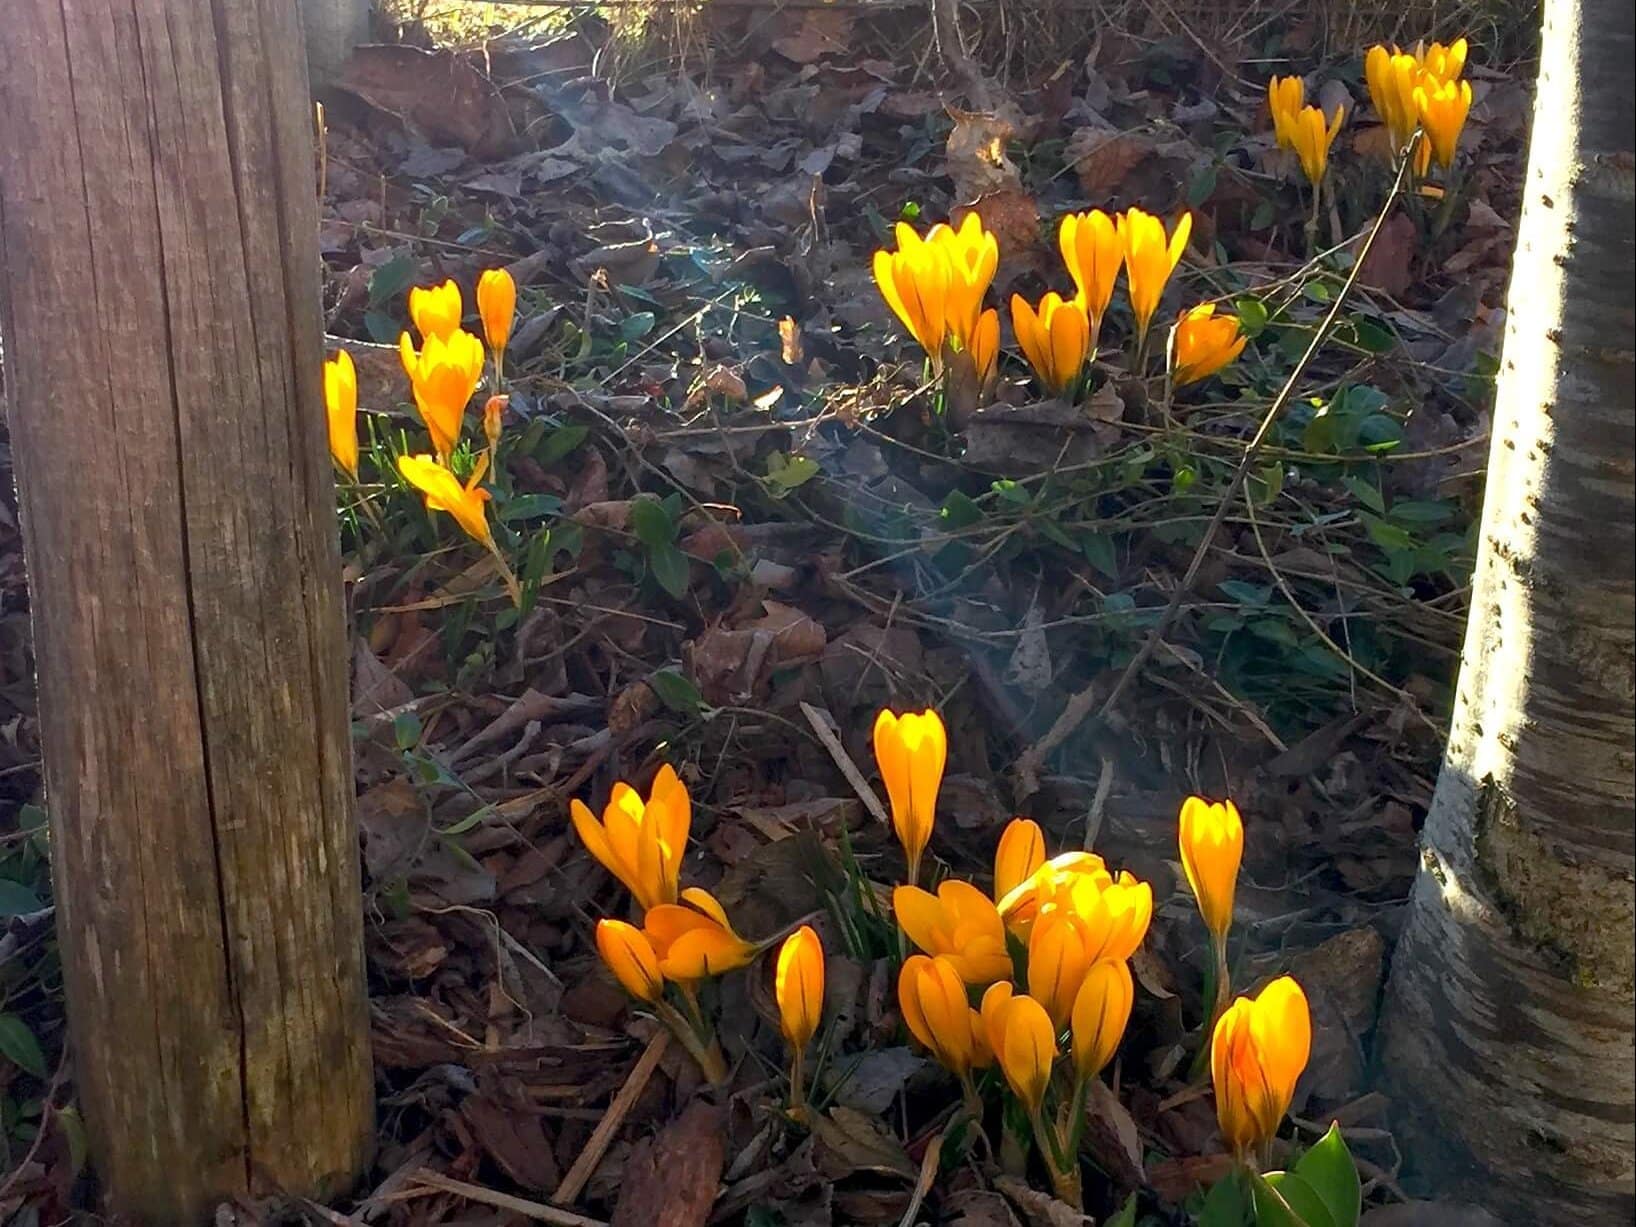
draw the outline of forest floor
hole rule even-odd
[[[1530,102],[1530,72],[1477,38],[1468,72],[1476,98],[1448,193],[1398,201],[1339,318],[1209,547],[1180,619],[1102,713],[1190,563],[1249,437],[1342,287],[1391,181],[1354,46],[1325,46],[1317,26],[1282,20],[1226,41],[1169,29],[1104,30],[1040,64],[974,30],[975,70],[1008,122],[967,114],[919,15],[745,8],[662,40],[613,40],[594,19],[449,49],[423,37],[361,49],[327,116],[322,234],[328,332],[356,356],[372,449],[397,450],[414,424],[396,348],[408,288],[506,265],[521,288],[496,520],[529,594],[515,611],[479,552],[391,488],[386,536],[349,499],[343,509],[380,1152],[364,1191],[314,1221],[391,1224],[550,1222],[811,1224],[1077,1222],[972,1155],[916,1189],[948,1090],[898,1027],[888,959],[832,959],[819,1115],[804,1129],[780,1115],[783,1056],[763,965],[721,982],[718,1009],[734,1082],[715,1097],[602,972],[590,936],[596,917],[625,914],[617,886],[573,837],[566,806],[675,764],[694,797],[687,881],[709,887],[756,939],[826,910],[850,860],[871,879],[895,881],[900,854],[838,765],[848,759],[875,780],[868,732],[879,708],[936,705],[949,724],[950,765],[931,853],[948,870],[986,882],[1000,826],[1017,813],[1040,821],[1052,851],[1087,846],[1154,885],[1156,908],[1117,1081],[1088,1134],[1088,1210],[1100,1221],[1138,1191],[1144,1221],[1176,1224],[1223,1158],[1209,1098],[1184,1089],[1203,1009],[1206,945],[1176,859],[1176,813],[1186,794],[1235,797],[1248,829],[1233,956],[1237,984],[1293,968],[1314,1003],[1315,1051],[1294,1110],[1299,1130],[1339,1121],[1360,1161],[1377,1226],[1408,1223],[1398,1154],[1367,1068],[1375,1011],[1436,773],[1461,642]],[[1165,303],[1227,299],[1254,335],[1241,361],[1164,412],[1153,382],[1106,353],[1086,406],[1041,402],[1007,356],[998,404],[959,420],[929,412],[918,355],[875,291],[869,259],[901,216],[923,225],[973,201],[1002,244],[995,302],[1066,285],[1055,258],[1055,219],[1084,207],[1193,211],[1193,240]],[[22,555],[8,498],[0,513],[0,914],[0,1136],[0,1218],[56,1223],[86,1201],[51,941]],[[1312,252],[1304,224],[1310,196],[1266,121],[1265,75],[1295,71],[1348,107]],[[1093,714],[1041,757],[1041,741],[1081,691]]]

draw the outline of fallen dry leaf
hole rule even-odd
[[[723,1109],[697,1100],[655,1138],[636,1143],[624,1165],[624,1179],[609,1227],[704,1227],[716,1199],[725,1162],[726,1141]]]

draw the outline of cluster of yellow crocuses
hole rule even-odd
[[[947,758],[947,732],[937,712],[879,713],[872,732],[875,757],[888,798],[891,825],[905,855],[905,880],[891,892],[892,914],[907,946],[896,984],[906,1030],[960,1083],[971,1127],[983,1128],[979,1075],[994,1066],[1021,1110],[1059,1198],[1081,1202],[1078,1150],[1090,1085],[1113,1060],[1131,1015],[1135,994],[1130,962],[1147,934],[1153,911],[1152,887],[1085,850],[1048,857],[1043,832],[1031,818],[1016,818],[1004,829],[995,854],[992,892],[952,877],[927,890],[920,885]],[[620,984],[670,1027],[713,1080],[725,1078],[727,1069],[695,992],[702,980],[747,966],[772,944],[742,938],[710,892],[679,884],[692,813],[687,790],[672,767],[661,767],[646,798],[625,783],[616,784],[600,821],[578,799],[570,803],[571,822],[587,849],[630,893],[641,923],[603,918],[595,929],[598,952]],[[1310,1021],[1304,994],[1289,976],[1274,980],[1256,996],[1230,1001],[1225,948],[1243,842],[1243,824],[1234,805],[1191,798],[1182,807],[1179,824],[1180,857],[1216,953],[1218,995],[1207,1024],[1220,1129],[1240,1161],[1259,1162],[1287,1111],[1310,1049]],[[804,1051],[819,1030],[825,989],[824,952],[816,931],[804,923],[782,942],[773,986],[781,1030],[792,1051],[790,1103],[796,1115],[804,1110]]]
[[[1191,214],[1184,213],[1168,233],[1163,220],[1134,207],[1114,217],[1099,210],[1065,216],[1058,225],[1058,247],[1075,292],[1068,298],[1050,290],[1035,305],[1014,294],[1010,304],[1012,328],[1020,350],[1043,387],[1053,396],[1071,398],[1079,391],[1087,363],[1095,354],[1120,272],[1124,270],[1140,356],[1164,290],[1191,236]],[[967,212],[958,227],[936,224],[923,237],[904,221],[896,225],[897,251],[877,250],[872,261],[875,280],[889,307],[926,352],[935,375],[968,354],[983,398],[992,394],[998,370],[999,322],[997,310],[981,305],[998,266],[998,245],[974,210]],[[1175,327],[1171,381],[1178,386],[1208,377],[1236,358],[1245,344],[1236,320],[1206,304],[1183,313]]]
[[[488,491],[480,485],[493,462],[500,435],[506,400],[502,393],[504,357],[516,311],[516,285],[505,268],[482,272],[475,291],[483,332],[493,356],[494,388],[482,416],[487,449],[477,456],[464,483],[450,467],[462,438],[467,408],[489,363],[482,339],[464,329],[462,292],[452,279],[433,287],[416,287],[409,292],[408,313],[422,341],[418,349],[407,330],[400,335],[400,358],[409,382],[415,407],[430,436],[432,453],[399,455],[396,467],[404,480],[423,495],[428,509],[449,513],[464,532],[498,556],[487,518]],[[330,449],[336,464],[351,482],[358,483],[357,375],[352,356],[344,348],[324,365],[324,388]]]
[[[1389,132],[1393,156],[1399,155],[1421,129],[1426,136],[1416,149],[1416,174],[1425,175],[1433,156],[1444,170],[1451,166],[1472,99],[1470,84],[1461,79],[1468,48],[1467,39],[1461,38],[1448,45],[1419,43],[1411,54],[1382,44],[1371,48],[1365,58],[1365,75],[1372,103]],[[1305,83],[1301,77],[1274,77],[1268,82],[1268,102],[1278,146],[1295,151],[1308,180],[1317,188],[1327,172],[1329,152],[1345,116],[1341,106],[1327,119],[1319,107],[1305,105]]]
[[[1210,1019],[1210,1067],[1220,1131],[1240,1162],[1265,1162],[1265,1151],[1284,1118],[1310,1054],[1311,1026],[1308,1002],[1297,981],[1286,975],[1270,981],[1258,995],[1231,999],[1226,943],[1232,920],[1236,882],[1245,840],[1242,819],[1233,801],[1214,803],[1190,796],[1180,811],[1178,843],[1183,869],[1208,932],[1214,957],[1216,992]]]

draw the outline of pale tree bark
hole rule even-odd
[[[353,49],[370,38],[371,0],[299,0],[312,88],[319,94],[340,80],[347,59]]]
[[[1449,745],[1425,829],[1422,866],[1388,987],[1378,1061],[1399,1113],[1400,1140],[1425,1183],[1484,1202],[1507,1223],[1630,1223],[1636,1202],[1636,1089],[1633,849],[1636,845],[1636,665],[1636,347],[1633,152],[1636,141],[1632,0],[1546,0],[1540,76],[1497,402],[1472,608]]]

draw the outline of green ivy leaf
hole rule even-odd
[[[558,427],[543,438],[537,451],[532,452],[535,460],[543,467],[548,467],[566,456],[581,444],[589,432],[589,427],[582,425],[571,424]]]
[[[40,1079],[47,1077],[45,1058],[37,1040],[28,1025],[17,1015],[0,1013],[0,1053],[26,1072]]]
[[[657,671],[648,678],[648,685],[667,708],[682,715],[696,715],[704,706],[702,695],[693,682],[677,670],[667,669]]]
[[[1248,337],[1253,339],[1266,327],[1269,317],[1267,307],[1260,299],[1250,296],[1242,296],[1234,302],[1240,324],[1241,331]]]
[[[1100,573],[1111,579],[1117,579],[1119,574],[1116,548],[1111,534],[1097,532],[1081,534],[1080,549],[1089,564]]]
[[[416,260],[405,252],[395,256],[376,268],[370,279],[368,291],[368,301],[370,306],[378,308],[394,300],[408,289],[414,278],[416,267]]]
[[[1359,477],[1348,475],[1342,479],[1345,486],[1359,501],[1378,515],[1385,513],[1385,502],[1383,496],[1374,484]]]
[[[653,312],[642,311],[633,313],[621,321],[619,331],[622,338],[627,341],[635,341],[645,336],[653,330],[656,322],[656,316]]]
[[[1292,1169],[1294,1174],[1307,1183],[1322,1201],[1335,1227],[1356,1227],[1361,1211],[1361,1184],[1355,1163],[1337,1125],[1333,1123],[1324,1136],[1306,1152]]]
[[[672,544],[675,540],[677,531],[675,523],[659,501],[651,498],[640,498],[633,502],[631,508],[631,522],[634,533],[641,542],[652,550]]]
[[[689,583],[689,560],[676,545],[668,541],[650,548],[649,561],[651,572],[662,588],[673,597],[679,598],[686,594]]]
[[[6,918],[38,912],[44,906],[34,891],[22,883],[7,879],[0,879],[0,918]]]

